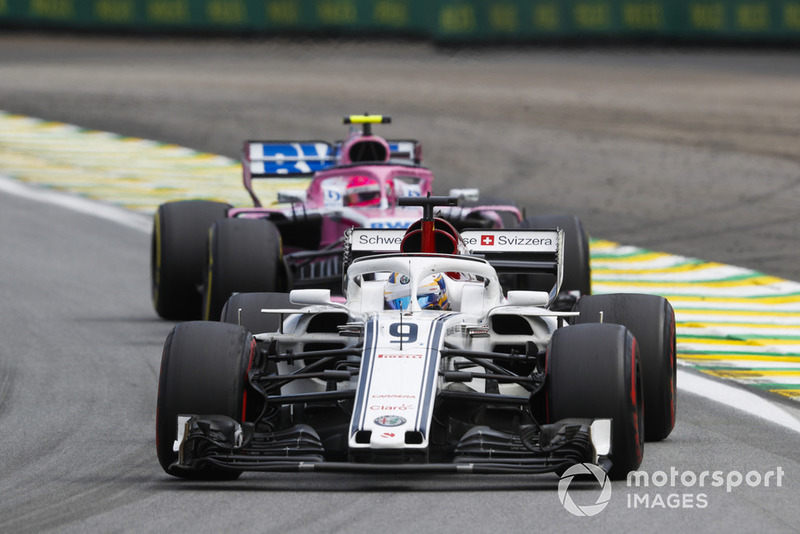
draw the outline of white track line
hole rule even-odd
[[[678,389],[696,395],[718,402],[776,424],[800,434],[800,420],[783,407],[742,387],[727,384],[703,376],[699,374],[678,369],[677,374]]]
[[[102,218],[145,233],[150,233],[152,228],[152,217],[142,214],[133,212],[123,208],[60,191],[25,184],[17,180],[0,175],[0,191],[23,198],[59,206],[78,212]]]

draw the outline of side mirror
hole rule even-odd
[[[278,191],[277,196],[277,203],[305,203],[307,199],[306,191],[300,190],[288,190],[286,191]]]
[[[510,306],[533,306],[542,307],[548,304],[550,296],[548,292],[540,291],[509,290],[507,295],[506,304]]]
[[[297,290],[292,290],[289,295],[289,299],[292,304],[303,305],[332,305],[332,303],[329,289],[299,289]]]
[[[477,202],[479,199],[479,189],[475,188],[460,188],[458,189],[450,189],[449,196],[454,197],[458,197],[460,203],[462,201]]]

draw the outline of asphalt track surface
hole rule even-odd
[[[797,280],[800,163],[795,146],[800,127],[800,61],[793,53],[724,51],[547,50],[443,51],[411,43],[148,42],[19,35],[0,40],[0,109],[235,156],[244,138],[339,138],[341,115],[366,111],[393,114],[392,136],[420,138],[425,144],[427,164],[437,172],[437,188],[475,185],[497,197],[514,199],[531,210],[578,213],[595,236],[665,251],[745,266]],[[647,445],[642,470],[690,472],[784,472],[781,486],[702,487],[631,488],[615,482],[609,507],[592,518],[573,517],[558,503],[556,477],[401,476],[249,474],[234,483],[184,483],[164,475],[156,461],[153,435],[156,386],[161,346],[171,324],[155,318],[148,298],[148,234],[92,216],[12,196],[0,195],[0,333],[0,530],[4,532],[213,531],[237,529],[264,532],[481,532],[528,532],[548,527],[564,531],[797,531],[800,517],[796,504],[800,458],[797,433],[693,395],[680,395],[677,428],[666,442]],[[669,500],[669,494],[681,494],[681,507],[631,508],[633,497]],[[592,483],[573,496],[579,504],[592,504],[598,495]]]

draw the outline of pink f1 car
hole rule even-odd
[[[343,119],[351,128],[345,141],[245,141],[242,161],[244,185],[253,200],[253,207],[234,207],[226,203],[204,200],[174,201],[160,205],[154,217],[151,258],[152,299],[157,313],[165,319],[218,319],[229,295],[240,292],[287,291],[297,288],[326,288],[341,293],[344,232],[352,227],[405,229],[422,215],[419,207],[397,205],[398,197],[426,196],[432,192],[433,173],[422,165],[422,144],[415,140],[388,140],[372,133],[372,124],[390,124],[391,118],[377,115],[354,115]],[[450,195],[460,197],[460,205],[442,207],[437,214],[457,228],[563,228],[566,236],[564,294],[589,294],[590,288],[588,236],[575,216],[549,215],[528,218],[514,205],[479,205],[477,189],[450,190]],[[312,180],[306,191],[279,192],[276,205],[264,206],[255,191],[254,180],[311,176]],[[505,285],[522,288],[551,287],[551,280],[541,281],[521,274]]]

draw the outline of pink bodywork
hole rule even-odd
[[[413,153],[405,153],[401,156],[407,164],[393,160],[389,145],[384,138],[355,131],[339,146],[334,165],[315,172],[307,189],[304,203],[299,201],[274,207],[263,207],[252,187],[252,178],[248,164],[243,165],[243,181],[254,202],[254,207],[230,209],[227,217],[268,218],[284,218],[291,219],[299,216],[317,214],[323,215],[320,248],[334,244],[341,239],[345,231],[352,227],[385,228],[406,228],[421,217],[422,209],[418,207],[400,207],[395,203],[398,196],[425,196],[432,192],[433,173],[419,164],[422,158],[421,144],[413,141]],[[342,195],[344,184],[355,176],[368,178],[380,184],[380,202],[373,206],[347,206]],[[512,211],[519,221],[522,216],[514,206],[495,206],[502,211]],[[463,208],[463,212],[490,211],[492,207],[483,206],[471,208]]]

